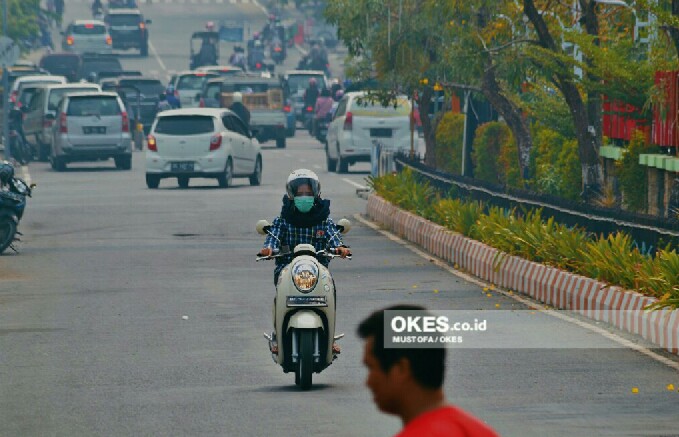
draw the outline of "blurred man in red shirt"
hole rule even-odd
[[[480,420],[461,409],[447,403],[442,389],[445,371],[445,348],[385,348],[384,337],[385,311],[422,311],[426,308],[413,305],[398,305],[374,312],[358,326],[358,335],[365,340],[363,364],[369,369],[366,384],[372,392],[374,401],[381,411],[399,416],[403,423],[403,429],[394,437],[498,437],[498,434]]]

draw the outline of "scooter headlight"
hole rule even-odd
[[[314,288],[318,281],[318,268],[315,264],[308,262],[299,262],[292,267],[292,278],[295,285],[298,290],[303,293],[308,293]]]

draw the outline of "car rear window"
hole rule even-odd
[[[312,75],[306,74],[304,75],[289,75],[287,80],[288,86],[291,92],[295,92],[296,90],[305,89],[309,87],[309,81],[312,77],[316,79],[317,87],[320,89],[326,87],[325,81],[323,75]]]
[[[63,97],[65,95],[69,93],[85,92],[92,91],[98,91],[97,87],[74,87],[70,88],[62,88],[54,89],[50,90],[49,94],[48,103],[48,110],[56,110],[59,102]]]
[[[207,86],[205,98],[212,98],[218,100],[220,99],[221,86],[221,82],[219,83],[210,84]]]
[[[102,25],[96,24],[83,24],[79,25],[74,25],[72,29],[72,34],[83,35],[102,35],[106,34],[106,27]]]
[[[167,135],[195,135],[211,133],[214,131],[214,123],[213,118],[209,116],[189,115],[177,115],[175,116],[167,116],[159,117],[155,130],[156,133]]]
[[[406,116],[410,114],[410,102],[405,98],[399,98],[385,107],[378,101],[374,101],[367,98],[362,99],[359,97],[352,102],[350,111],[351,111],[353,115],[389,117],[390,116]]]
[[[110,26],[137,26],[141,21],[140,15],[136,14],[114,14],[108,16],[106,20]]]
[[[224,90],[230,92],[234,92],[238,91],[244,94],[253,93],[260,93],[265,92],[269,89],[269,85],[266,83],[237,83],[235,84],[225,84]]]
[[[208,78],[214,77],[214,75],[196,75],[193,74],[189,75],[184,75],[180,77],[177,85],[175,89],[182,90],[201,90],[203,85]]]
[[[158,95],[164,92],[165,88],[160,80],[120,80],[120,87],[129,88],[134,87],[138,89],[144,97],[158,97]]]
[[[54,55],[45,57],[41,61],[41,67],[51,72],[56,71],[73,70],[78,68],[79,62],[79,56],[66,56]]]
[[[91,72],[110,71],[123,71],[122,66],[117,59],[101,59],[95,60],[91,60],[83,61],[82,68],[82,77],[87,77]]]
[[[80,97],[72,97],[69,101],[67,115],[74,116],[111,116],[120,114],[121,112],[117,99],[112,96],[84,96]]]

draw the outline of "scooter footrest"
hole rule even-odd
[[[336,335],[334,336],[334,340],[338,340],[342,339],[345,335],[343,332],[342,334]]]

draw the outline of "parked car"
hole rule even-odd
[[[407,96],[397,96],[396,101],[384,108],[380,102],[370,99],[365,92],[348,92],[340,101],[332,121],[328,127],[326,147],[326,159],[328,171],[335,171],[339,173],[347,173],[349,165],[359,162],[370,162],[371,151],[374,141],[380,142],[385,146],[395,150],[410,148],[410,117],[411,107]]]
[[[199,104],[199,100],[196,100],[196,95],[200,93],[204,84],[208,79],[220,77],[217,73],[212,72],[194,71],[187,71],[176,74],[172,79],[171,84],[174,88],[176,97],[180,100],[181,108],[188,108],[197,107]]]
[[[128,115],[125,111],[124,103],[116,93],[108,92],[82,92],[84,93],[68,94],[60,101],[52,130],[51,154],[49,158],[52,168],[57,171],[65,171],[67,163],[81,161],[95,161],[103,159],[114,158],[117,169],[130,170],[132,159],[130,124]]]
[[[16,65],[7,67],[9,88],[11,88],[14,82],[20,77],[32,75],[39,75],[43,74],[45,75],[49,74],[47,71],[37,67],[20,65]],[[4,96],[4,91],[2,87],[2,81],[0,81],[0,96]],[[4,75],[3,70],[0,66],[0,77],[3,73]]]
[[[39,63],[40,67],[46,70],[53,75],[62,75],[66,77],[69,82],[74,82],[78,80],[78,72],[80,71],[82,60],[80,55],[76,53],[50,53],[43,56]]]
[[[165,91],[165,88],[161,81],[155,78],[140,76],[123,76],[118,78],[112,83],[107,83],[107,88],[117,91],[121,97],[125,96],[124,101],[131,119],[135,119],[142,123],[145,134],[149,133],[152,124],[156,116],[159,99],[159,95]],[[141,113],[137,114],[137,104]]]
[[[224,79],[220,77],[221,78],[213,78],[206,81],[200,93],[195,97],[199,98],[199,107],[216,108],[220,107],[221,95],[221,89]]]
[[[105,23],[99,20],[76,20],[68,25],[65,31],[63,31],[62,49],[67,52],[77,53],[81,54],[90,53],[108,54],[112,53],[112,40],[109,34]]]
[[[92,82],[97,82],[99,78],[99,74],[105,72],[110,75],[111,74],[124,71],[121,62],[117,57],[110,55],[95,55],[90,54],[82,56],[81,68],[77,75],[79,80],[83,79]]]
[[[105,21],[109,28],[109,32],[111,36],[113,49],[128,49],[133,48],[139,50],[141,56],[148,56],[148,39],[149,37],[147,25],[151,24],[151,20],[145,19],[141,12],[137,9],[110,9],[105,17]]]
[[[52,128],[55,118],[57,107],[60,101],[66,94],[71,93],[89,91],[100,91],[100,87],[96,84],[82,83],[73,83],[71,84],[44,84],[36,88],[33,93],[33,97],[24,111],[25,112],[23,126],[25,135],[29,141],[32,141],[38,160],[47,160],[51,142]]]
[[[180,187],[187,188],[191,178],[216,178],[220,187],[225,188],[231,185],[233,177],[248,177],[251,185],[260,185],[262,176],[262,157],[259,143],[236,115],[227,109],[219,108],[183,108],[159,112],[147,140],[146,163],[146,183],[148,188],[157,189],[162,178],[177,178]]]
[[[310,78],[316,79],[317,86],[319,90],[329,86],[329,82],[323,71],[309,70],[289,70],[281,78],[282,80],[285,100],[291,104],[294,113],[297,121],[304,122],[304,91],[308,88]]]
[[[13,104],[17,102],[17,97],[22,87],[28,85],[41,84],[62,84],[68,82],[64,76],[46,75],[28,75],[17,78],[12,85],[9,97],[9,101]]]

